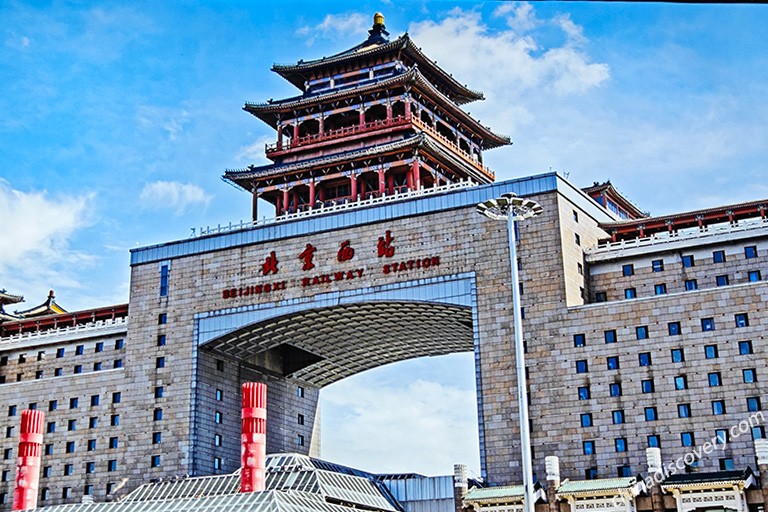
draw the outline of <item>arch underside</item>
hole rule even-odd
[[[472,311],[470,307],[422,302],[367,302],[312,309],[273,318],[245,326],[206,343],[203,348],[237,359],[268,373],[301,380],[322,387],[357,373],[389,363],[420,357],[472,351],[474,346]]]

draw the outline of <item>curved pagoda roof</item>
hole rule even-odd
[[[14,312],[20,317],[24,319],[29,318],[50,315],[67,313],[67,311],[56,303],[55,298],[54,291],[50,290],[49,294],[45,302],[35,307],[22,311]]]
[[[15,295],[7,293],[3,288],[0,292],[0,306],[10,304],[22,302],[24,300],[22,296]]]
[[[341,66],[360,67],[356,63],[367,60],[381,59],[387,56],[407,60],[421,68],[426,76],[442,90],[447,97],[457,104],[462,104],[484,99],[482,92],[472,90],[445,71],[434,61],[430,59],[416,46],[407,33],[389,42],[382,34],[389,34],[384,30],[383,19],[381,24],[375,23],[368,39],[355,47],[331,56],[308,61],[300,60],[295,64],[273,64],[272,70],[303,91],[308,80],[315,77],[333,73]]]
[[[291,112],[296,109],[317,104],[318,102],[335,101],[348,98],[354,98],[366,93],[388,89],[400,85],[410,85],[420,89],[425,92],[455,118],[481,137],[484,141],[484,149],[490,149],[511,144],[511,140],[508,136],[497,134],[479,122],[466,112],[457,106],[455,102],[438,90],[418,66],[414,66],[398,75],[379,80],[359,87],[330,90],[319,94],[311,94],[265,103],[246,103],[243,109],[273,127],[277,124],[278,114]]]

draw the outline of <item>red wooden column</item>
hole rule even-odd
[[[285,213],[290,213],[289,191],[289,190],[290,189],[286,188],[282,190],[282,195],[283,209]]]
[[[283,130],[282,123],[278,121],[277,126],[277,149],[281,151],[283,144]]]
[[[351,192],[351,200],[356,202],[357,198],[358,190],[357,176],[353,172],[350,176]]]
[[[315,182],[313,177],[311,180],[310,178],[309,189],[309,203],[311,208],[314,208],[315,204]]]
[[[266,384],[262,383],[247,382],[242,384],[242,422],[241,445],[241,493],[265,491],[266,437]]]
[[[365,108],[364,104],[361,104],[361,109],[359,113],[359,124],[360,128],[363,128],[365,124]]]
[[[386,184],[385,176],[385,172],[384,169],[381,169],[376,172],[378,172],[379,190],[379,197],[384,196]]]
[[[16,484],[14,494],[13,511],[36,509],[37,505],[43,437],[43,428],[45,416],[43,412],[35,410],[23,410],[21,416],[20,435],[18,449]]]
[[[420,168],[418,158],[414,157],[414,159],[412,163],[412,167],[411,171],[413,178],[412,177],[413,185],[413,190],[419,190],[421,186],[420,177]]]

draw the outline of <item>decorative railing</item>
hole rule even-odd
[[[692,240],[724,234],[730,234],[768,228],[768,219],[748,219],[732,224],[726,223],[698,228],[692,228],[670,232],[657,233],[652,236],[599,244],[593,247],[585,249],[585,253],[592,255],[624,249],[629,249],[676,242],[686,240]]]
[[[127,317],[118,317],[114,319],[100,320],[89,323],[37,331],[32,331],[15,334],[6,337],[0,338],[0,345],[13,344],[30,341],[30,342],[52,337],[60,337],[70,335],[75,335],[80,336],[92,333],[96,334],[101,331],[112,331],[119,327],[123,327],[127,326]]]
[[[438,132],[435,128],[414,117],[411,122],[420,129],[428,133],[434,138],[449,146],[469,163],[474,167],[490,178],[495,180],[495,173],[489,168],[484,166],[472,155],[463,149],[454,141]]]
[[[317,207],[307,208],[308,205],[302,205],[305,209],[295,212],[282,215],[278,217],[247,222],[243,221],[221,225],[196,228],[191,228],[190,238],[194,238],[242,230],[325,214],[387,203],[432,195],[478,185],[470,179],[468,179],[437,187],[421,188],[391,195],[372,193],[370,197],[363,198],[358,195],[357,200],[346,198],[318,203]]]
[[[321,133],[303,136],[291,139],[288,143],[283,143],[265,144],[265,150],[267,154],[271,153],[291,149],[302,146],[341,138],[353,135],[358,134],[376,131],[386,128],[398,126],[407,125],[411,122],[411,114],[405,115],[383,120],[377,120],[331,130],[325,131]]]

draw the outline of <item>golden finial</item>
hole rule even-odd
[[[384,25],[384,17],[382,13],[378,12],[376,12],[373,18],[373,22],[374,26],[379,25]]]

